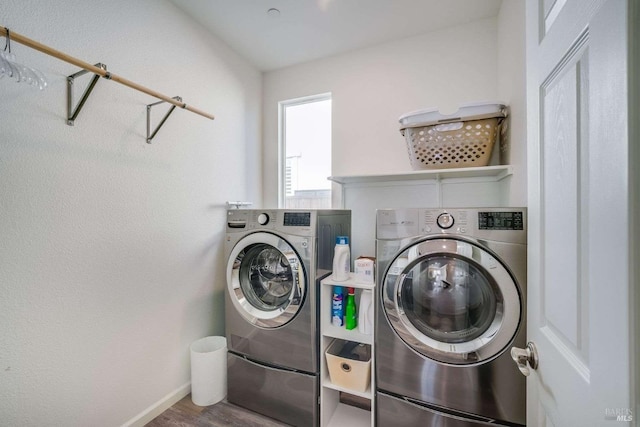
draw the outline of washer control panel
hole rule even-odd
[[[232,231],[232,229],[245,230],[270,230],[274,231],[278,230],[301,235],[307,235],[316,224],[316,217],[314,211],[308,211],[296,210],[288,211],[277,209],[254,210],[244,209],[232,209],[227,211],[227,231]]]

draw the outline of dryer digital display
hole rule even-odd
[[[523,230],[523,212],[478,212],[478,229],[483,230]]]
[[[311,212],[284,212],[284,221],[283,226],[305,226],[307,227],[311,225]]]

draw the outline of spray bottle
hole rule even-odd
[[[355,329],[358,323],[358,319],[357,310],[355,302],[355,289],[350,287],[348,291],[345,310],[345,329],[350,330]]]

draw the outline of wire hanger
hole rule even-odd
[[[15,56],[11,51],[11,36],[9,28],[5,28],[6,33],[5,38],[5,45],[4,50],[0,51],[0,78],[6,76],[15,78],[18,83],[23,82],[42,90],[48,85],[47,81],[43,73],[36,69],[24,65],[17,62]]]

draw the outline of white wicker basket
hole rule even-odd
[[[413,170],[432,169],[459,168],[479,166],[486,166],[489,162],[494,145],[500,134],[500,130],[508,111],[505,105],[497,103],[470,104],[462,107],[454,114],[444,115],[435,110],[423,110],[406,114],[400,118],[401,132],[406,139],[411,166]]]

